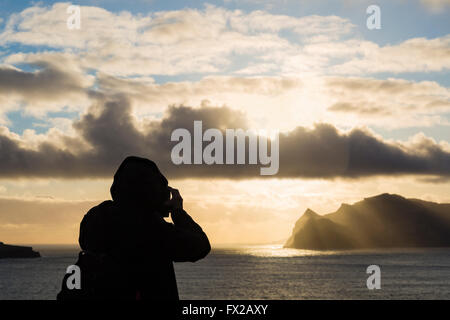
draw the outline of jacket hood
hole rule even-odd
[[[156,164],[152,161],[148,159],[134,156],[129,156],[123,160],[119,167],[114,175],[114,179],[110,191],[113,201],[120,203],[135,203],[150,202],[157,205],[169,199],[168,186],[168,181],[165,176],[161,173]]]

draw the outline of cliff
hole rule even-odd
[[[40,253],[35,251],[33,251],[32,247],[20,246],[11,245],[7,245],[2,242],[0,242],[0,259],[3,258],[35,258],[40,257]]]
[[[344,204],[335,212],[321,216],[309,209],[299,218],[294,227],[292,234],[286,243],[284,247],[295,248],[325,250],[375,248],[400,247],[437,247],[450,246],[450,204],[442,204],[415,199],[407,199],[401,196],[392,194],[383,194],[373,197],[367,198],[352,205]]]

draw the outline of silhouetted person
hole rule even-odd
[[[122,163],[115,174],[110,191],[113,200],[105,201],[89,210],[82,220],[80,227],[79,243],[82,251],[76,264],[81,268],[81,290],[75,289],[69,290],[66,286],[66,280],[70,274],[64,277],[62,289],[58,295],[58,299],[178,299],[178,293],[173,262],[196,261],[205,257],[210,252],[210,242],[201,228],[183,209],[183,201],[178,190],[169,187],[167,179],[162,175],[155,163],[147,159],[136,157],[127,157]],[[162,219],[169,216],[170,211],[173,224]]]

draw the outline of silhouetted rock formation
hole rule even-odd
[[[291,236],[286,243],[284,247],[322,250],[403,247],[437,247],[450,246],[450,204],[441,204],[415,199],[407,199],[399,195],[387,194],[383,194],[365,199],[352,205],[344,204],[335,212],[321,216],[308,208],[296,223]]]
[[[32,247],[20,246],[11,245],[7,245],[2,242],[0,242],[0,259],[3,258],[35,258],[40,257],[40,253],[35,251],[33,251]]]

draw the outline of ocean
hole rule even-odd
[[[283,248],[279,245],[248,245],[250,246],[217,247],[204,259],[195,263],[176,263],[175,267],[180,299],[450,299],[450,248],[373,250],[365,251],[319,251],[288,249]],[[40,251],[42,257],[35,259],[0,259],[0,300],[43,299],[55,299],[61,285],[61,281],[67,267],[76,261],[78,248],[74,246],[45,246],[33,245],[34,249]],[[381,272],[381,289],[368,290],[366,283],[368,276],[366,270],[369,265],[379,265]]]

